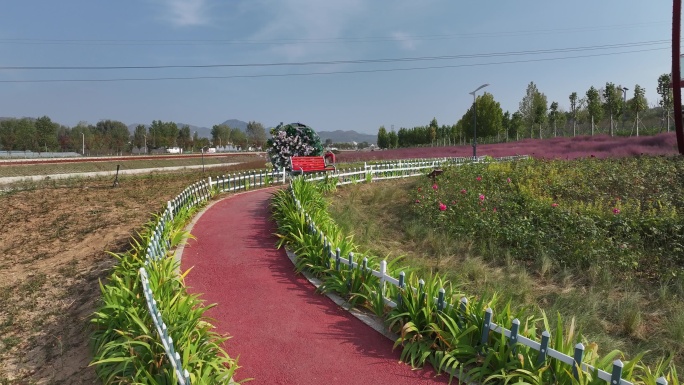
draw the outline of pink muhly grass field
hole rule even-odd
[[[494,157],[521,155],[529,155],[536,158],[557,159],[572,159],[584,157],[609,158],[616,158],[643,155],[677,155],[677,149],[675,133],[663,133],[652,136],[632,137],[612,137],[605,135],[569,137],[562,137],[546,139],[526,139],[515,142],[479,145],[477,148],[478,156],[488,155]],[[472,157],[472,146],[461,146],[406,148],[378,151],[342,151],[338,157],[339,161],[347,162],[373,160],[449,157]]]

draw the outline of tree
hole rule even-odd
[[[617,87],[611,82],[607,82],[603,93],[604,103],[604,109],[609,113],[610,119],[610,127],[609,132],[610,136],[614,136],[614,122],[613,117],[621,115],[622,97],[623,95],[621,89]]]
[[[139,149],[145,147],[145,153],[147,153],[148,152],[146,146],[146,133],[147,129],[146,129],[145,125],[141,124],[137,125],[134,131],[133,138],[132,142],[135,147]]]
[[[222,124],[220,125],[214,125],[211,130],[212,142],[215,147],[218,143],[219,148],[220,147],[227,145],[230,141],[232,130],[228,125]]]
[[[36,149],[36,128],[33,120],[26,118],[22,118],[17,121],[16,129],[17,143],[17,149],[25,151],[32,150]]]
[[[17,137],[17,128],[18,124],[16,119],[9,119],[0,121],[0,148],[4,149],[5,151],[10,152],[16,148],[18,138]]]
[[[249,121],[246,130],[246,134],[250,143],[251,144],[257,147],[263,147],[267,141],[267,137],[265,129],[262,124],[254,121]]]
[[[152,148],[164,147],[163,141],[163,137],[164,125],[161,120],[153,120],[151,125],[149,127],[149,135],[151,139]]]
[[[388,140],[389,148],[398,148],[398,135],[396,131],[393,130],[388,133]]]
[[[537,86],[531,81],[527,87],[525,95],[519,104],[519,110],[518,110],[521,114],[525,123],[530,127],[530,138],[532,135],[532,126],[535,122],[534,101],[535,96],[539,93]]]
[[[576,136],[576,131],[577,115],[578,111],[581,107],[582,106],[578,104],[578,96],[576,92],[572,92],[569,97],[570,103],[570,112],[573,124],[573,137]]]
[[[57,140],[60,151],[64,152],[71,151],[75,150],[72,140],[71,132],[70,128],[66,126],[60,125],[57,131]]]
[[[511,123],[511,115],[509,111],[507,111],[503,114],[502,119],[502,125],[506,135],[505,137],[505,141],[507,142],[509,138],[509,131]]]
[[[509,132],[510,136],[515,135],[517,140],[519,140],[519,134],[524,130],[525,124],[523,114],[517,111],[512,114],[510,123]]]
[[[603,111],[599,92],[592,85],[586,93],[587,101],[587,109],[589,114],[591,118],[591,135],[594,136],[595,125],[595,121],[600,121],[602,117]]]
[[[382,149],[384,149],[388,148],[389,144],[389,138],[386,130],[384,126],[381,126],[378,130],[377,143],[378,147]]]
[[[230,131],[230,137],[233,144],[233,145],[243,149],[247,147],[248,141],[247,135],[243,131],[238,128],[232,128]]]
[[[542,139],[542,124],[546,122],[548,106],[547,102],[547,98],[545,94],[538,92],[534,95],[532,104],[533,108],[533,122],[539,125],[539,138]]]
[[[200,146],[199,141],[200,143],[200,139],[196,130],[193,134],[192,139],[192,148],[193,152],[195,151],[195,147],[198,146]]]
[[[180,128],[177,138],[177,143],[179,147],[185,150],[189,148],[190,147],[192,142],[191,137],[190,127],[187,125],[185,125]]]
[[[645,89],[637,84],[634,88],[634,96],[629,103],[630,109],[634,112],[636,116],[635,120],[636,132],[636,136],[639,137],[639,113],[647,109],[647,101],[645,95]]]
[[[667,133],[670,129],[670,116],[674,105],[673,98],[673,92],[671,86],[672,85],[671,74],[662,74],[658,79],[657,93],[660,95],[659,105],[663,108],[663,120],[666,120],[667,124]]]
[[[85,155],[86,151],[92,149],[92,141],[94,136],[95,128],[93,125],[89,125],[86,121],[81,121],[75,126],[71,129],[70,135],[72,143],[74,143],[77,151],[83,155]]]
[[[503,112],[499,103],[495,101],[492,94],[486,92],[477,97],[475,105],[470,108],[462,117],[457,124],[464,128],[467,138],[473,138],[474,134],[473,119],[473,107],[477,107],[477,137],[491,137],[495,136],[502,131]]]
[[[58,124],[52,122],[50,118],[46,116],[44,116],[37,119],[34,124],[35,128],[37,150],[45,149],[46,153],[50,149],[57,149],[57,130],[59,126]]]
[[[102,142],[101,143],[100,149],[104,150],[105,149],[109,150],[118,154],[122,153],[126,146],[130,140],[130,134],[128,128],[123,122],[112,120],[102,120],[97,123],[95,127],[97,133],[100,137]]]
[[[431,145],[434,145],[434,142],[437,136],[438,124],[436,118],[435,119],[434,116],[429,125],[429,133],[430,141]]]
[[[553,136],[556,137],[557,135],[557,123],[560,118],[560,112],[558,111],[558,107],[559,107],[558,103],[554,101],[551,104],[548,119],[551,124],[553,128]]]

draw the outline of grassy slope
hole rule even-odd
[[[514,303],[541,307],[551,316],[559,311],[567,321],[575,315],[582,332],[590,342],[597,342],[603,355],[613,349],[620,349],[630,357],[643,350],[652,350],[645,360],[652,362],[659,357],[674,352],[678,367],[684,366],[684,350],[681,345],[684,335],[684,316],[679,311],[684,305],[682,283],[672,285],[656,284],[611,276],[608,271],[595,269],[584,273],[555,269],[550,261],[526,265],[518,264],[503,255],[499,259],[485,261],[467,240],[450,239],[436,230],[429,230],[420,225],[406,208],[413,203],[408,192],[416,188],[418,180],[412,179],[377,184],[351,186],[339,189],[334,195],[330,211],[335,220],[347,232],[354,235],[354,240],[365,250],[380,256],[406,256],[406,264],[417,266],[426,273],[430,271],[444,273],[466,293],[475,294],[493,290]]]

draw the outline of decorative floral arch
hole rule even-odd
[[[323,152],[323,147],[319,137],[312,128],[300,123],[293,123],[285,125],[282,123],[270,130],[272,138],[267,141],[268,153],[270,159],[275,168],[281,169],[289,167],[289,159],[293,156],[320,156]]]

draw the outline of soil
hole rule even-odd
[[[160,213],[167,201],[201,178],[201,173],[179,173],[120,177],[118,187],[112,187],[112,178],[59,180],[30,184],[0,193],[1,210],[0,219],[0,384],[99,384],[94,368],[88,365],[92,359],[89,321],[98,304],[100,295],[99,281],[106,279],[116,259],[108,252],[124,252],[132,238],[155,213]],[[212,169],[212,174],[240,170],[264,168],[262,159],[223,169]]]

